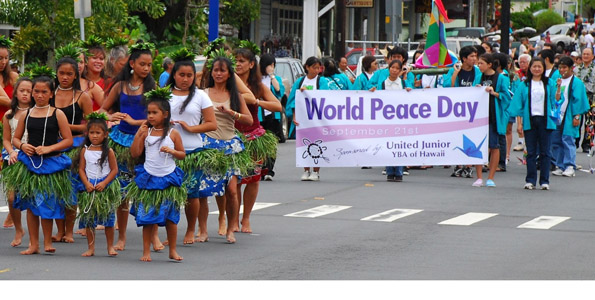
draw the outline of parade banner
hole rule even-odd
[[[295,109],[295,119],[299,124],[296,128],[296,167],[303,167],[403,166],[444,165],[474,165],[487,163],[488,157],[489,94],[485,91],[485,87],[468,87],[464,88],[449,88],[388,91],[337,91],[323,90],[296,92]]]

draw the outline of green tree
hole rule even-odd
[[[74,2],[62,0],[3,0],[0,9],[0,22],[12,24],[21,28],[14,38],[16,57],[20,58],[23,54],[39,58],[46,56],[50,62],[53,55],[53,49],[74,40],[78,39],[80,35],[79,26],[79,20],[74,18]],[[126,28],[130,12],[141,11],[155,18],[160,17],[163,13],[164,5],[158,0],[93,0],[92,5],[93,16],[85,19],[85,35],[93,34],[105,38],[120,34]]]
[[[260,15],[260,1],[244,0],[229,0],[223,2],[225,8],[220,10],[221,24],[229,24],[240,31],[240,38],[247,38],[247,33],[248,25],[254,20],[259,19]]]
[[[565,23],[565,21],[563,17],[557,13],[551,10],[549,10],[539,14],[536,18],[536,28],[538,32],[542,32],[546,30],[548,28],[553,25]]]
[[[525,11],[521,11],[523,12],[519,12],[511,13],[510,18],[510,19],[513,23],[515,28],[517,28],[530,27],[535,28],[535,20],[531,12]]]

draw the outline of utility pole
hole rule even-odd
[[[510,28],[510,0],[502,0],[501,5],[501,20],[502,24],[501,33],[501,39],[500,52],[508,55],[509,51],[509,44],[510,38],[509,34]]]
[[[345,20],[346,18],[346,6],[345,1],[340,0],[335,2],[336,14],[336,33],[337,38],[335,42],[335,48],[334,52],[337,59],[341,57],[345,56],[346,24]]]

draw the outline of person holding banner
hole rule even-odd
[[[549,185],[550,161],[551,161],[550,152],[551,132],[556,129],[556,124],[553,119],[549,117],[552,111],[554,98],[556,91],[556,82],[546,77],[544,73],[546,67],[544,60],[536,56],[530,62],[526,80],[518,85],[513,98],[509,111],[511,116],[520,116],[523,120],[523,128],[527,150],[527,173],[524,188],[530,190],[535,189],[537,178],[537,167],[536,163],[537,151],[539,151],[539,157],[541,167],[539,181],[542,190],[549,190]]]
[[[482,72],[481,81],[481,85],[485,87],[485,91],[489,93],[489,131],[488,135],[489,161],[489,169],[488,178],[486,182],[486,187],[496,187],[494,180],[495,173],[498,166],[500,155],[499,142],[505,134],[508,121],[508,115],[506,112],[510,104],[509,83],[509,79],[504,75],[496,71],[499,65],[499,61],[491,54],[486,53],[480,56],[478,63],[478,69]],[[482,172],[483,165],[476,165],[476,171],[478,179],[471,185],[475,187],[480,187],[483,185]]]
[[[337,84],[331,84],[326,77],[319,76],[320,70],[322,63],[317,57],[312,56],[307,59],[304,68],[306,70],[307,74],[294,82],[286,106],[286,115],[288,119],[293,118],[293,125],[298,126],[300,125],[295,119],[294,115],[295,107],[295,96],[297,89],[301,92],[305,90],[334,90]],[[314,167],[312,171],[310,167],[304,167],[304,172],[301,177],[301,181],[319,181],[319,175],[320,167]],[[290,137],[295,127],[291,126],[289,133]]]
[[[362,72],[356,79],[352,86],[352,90],[367,90],[367,85],[369,80],[374,74],[378,68],[378,63],[376,59],[373,55],[366,55],[362,60]]]
[[[375,87],[371,88],[370,91],[383,90],[399,90],[406,89],[407,91],[411,91],[411,86],[404,80],[400,76],[404,72],[402,62],[399,60],[394,60],[389,63],[388,71],[389,69],[389,76],[385,81],[381,82]],[[386,166],[387,181],[396,182],[402,182],[403,178],[403,174],[404,166]]]

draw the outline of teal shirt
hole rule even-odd
[[[369,90],[366,88],[369,81],[369,79],[366,74],[367,73],[362,72],[355,80],[352,86],[352,90]]]
[[[344,74],[340,73],[341,74],[336,74],[332,75],[332,80],[334,80],[340,90],[350,90],[352,89],[352,85],[351,82],[348,77]]]
[[[368,90],[372,88],[373,87],[377,87],[379,83],[381,83],[385,81],[389,76],[389,70],[390,69],[386,68],[385,69],[377,70],[372,77],[371,77],[366,86],[366,90]],[[405,81],[408,87],[413,87],[415,78],[414,78],[413,74],[410,74]]]
[[[496,116],[497,130],[498,134],[502,135],[506,135],[506,129],[508,124],[509,118],[508,110],[511,103],[511,96],[509,92],[510,84],[509,77],[501,73],[499,74],[496,87],[495,92],[499,94],[499,97],[495,98]]]
[[[575,126],[572,125],[574,116],[583,114],[589,111],[590,107],[589,102],[586,95],[586,89],[583,82],[575,75],[572,81],[572,86],[571,93],[569,96],[569,102],[565,112],[565,117],[563,125],[563,135],[572,136],[570,137],[578,138],[580,135],[579,129],[581,125]],[[565,93],[561,93],[561,101],[563,98]]]
[[[277,92],[271,82],[270,89],[274,96],[280,101],[285,94],[285,86],[283,85],[282,78],[279,76],[275,75],[275,77],[278,83],[280,88],[278,92]],[[262,109],[258,109],[258,116],[260,123],[261,121],[262,123],[263,119]],[[281,118],[281,112],[274,112],[275,119],[280,120]]]
[[[450,68],[449,72],[447,74],[443,75],[443,87],[447,88],[449,87],[453,87],[452,84],[452,78],[454,74],[454,68]],[[473,86],[475,86],[481,84],[481,79],[482,73],[477,66],[474,66],[474,77]],[[455,79],[455,83],[454,87],[459,87],[459,81]]]
[[[531,112],[529,110],[529,84],[524,81],[520,81],[517,85],[509,110],[510,116],[518,116],[523,117],[523,130],[531,130],[531,122],[529,121]],[[550,79],[546,87],[548,96],[546,100],[546,108],[544,115],[547,120],[546,128],[552,130],[556,129],[556,124],[550,116],[553,108],[553,101],[555,101],[556,86],[556,82]]]

